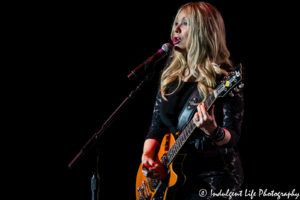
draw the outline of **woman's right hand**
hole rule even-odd
[[[167,170],[162,164],[160,161],[156,162],[150,157],[146,155],[143,155],[142,158],[142,171],[145,176],[153,179],[162,180],[167,176]]]

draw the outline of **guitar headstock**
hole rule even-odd
[[[229,72],[230,73],[226,76],[224,78],[216,89],[216,93],[218,97],[225,97],[228,93],[231,97],[233,95],[232,91],[238,91],[245,86],[244,85],[242,82],[243,78],[242,64],[239,64],[237,68],[233,71]]]

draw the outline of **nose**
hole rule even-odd
[[[179,24],[177,25],[176,25],[174,30],[176,34],[177,33],[181,33],[181,27],[180,26],[182,25]]]

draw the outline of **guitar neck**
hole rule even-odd
[[[194,120],[190,120],[190,121],[184,129],[176,140],[174,144],[165,156],[163,156],[161,161],[165,166],[169,166],[170,164],[181,149],[187,140],[191,135],[195,129],[196,127],[196,126],[193,121]],[[215,101],[217,97],[216,98],[215,92],[212,92],[205,101],[204,104],[206,109],[209,110]]]

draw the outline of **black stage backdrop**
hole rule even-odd
[[[128,73],[170,40],[171,25],[178,8],[188,1],[172,1],[108,2],[94,3],[69,1],[69,3],[53,2],[28,5],[17,20],[20,33],[17,40],[21,43],[19,50],[23,56],[16,58],[20,62],[15,68],[20,67],[10,81],[17,83],[10,92],[14,104],[10,109],[12,123],[10,127],[10,135],[20,135],[17,140],[21,142],[22,148],[9,158],[16,161],[16,190],[26,188],[19,193],[24,197],[43,199],[91,199],[90,180],[96,166],[96,154],[94,149],[86,154],[72,169],[67,168],[69,163],[92,135],[100,129],[103,123],[136,86],[140,82],[127,80]],[[298,143],[295,135],[299,134],[297,120],[299,110],[297,104],[297,51],[291,48],[296,45],[295,21],[296,14],[293,10],[294,5],[286,2],[281,4],[246,1],[208,1],[217,7],[223,15],[226,27],[228,45],[235,63],[242,62],[245,68],[245,115],[240,143],[240,149],[245,175],[244,189],[266,189],[280,192],[293,191],[300,192],[299,183],[299,165],[297,161]],[[153,105],[158,85],[158,76],[154,76],[126,107],[103,136],[98,144],[99,168],[101,179],[100,193],[102,199],[135,199],[135,177],[140,161],[144,139],[151,121]]]

